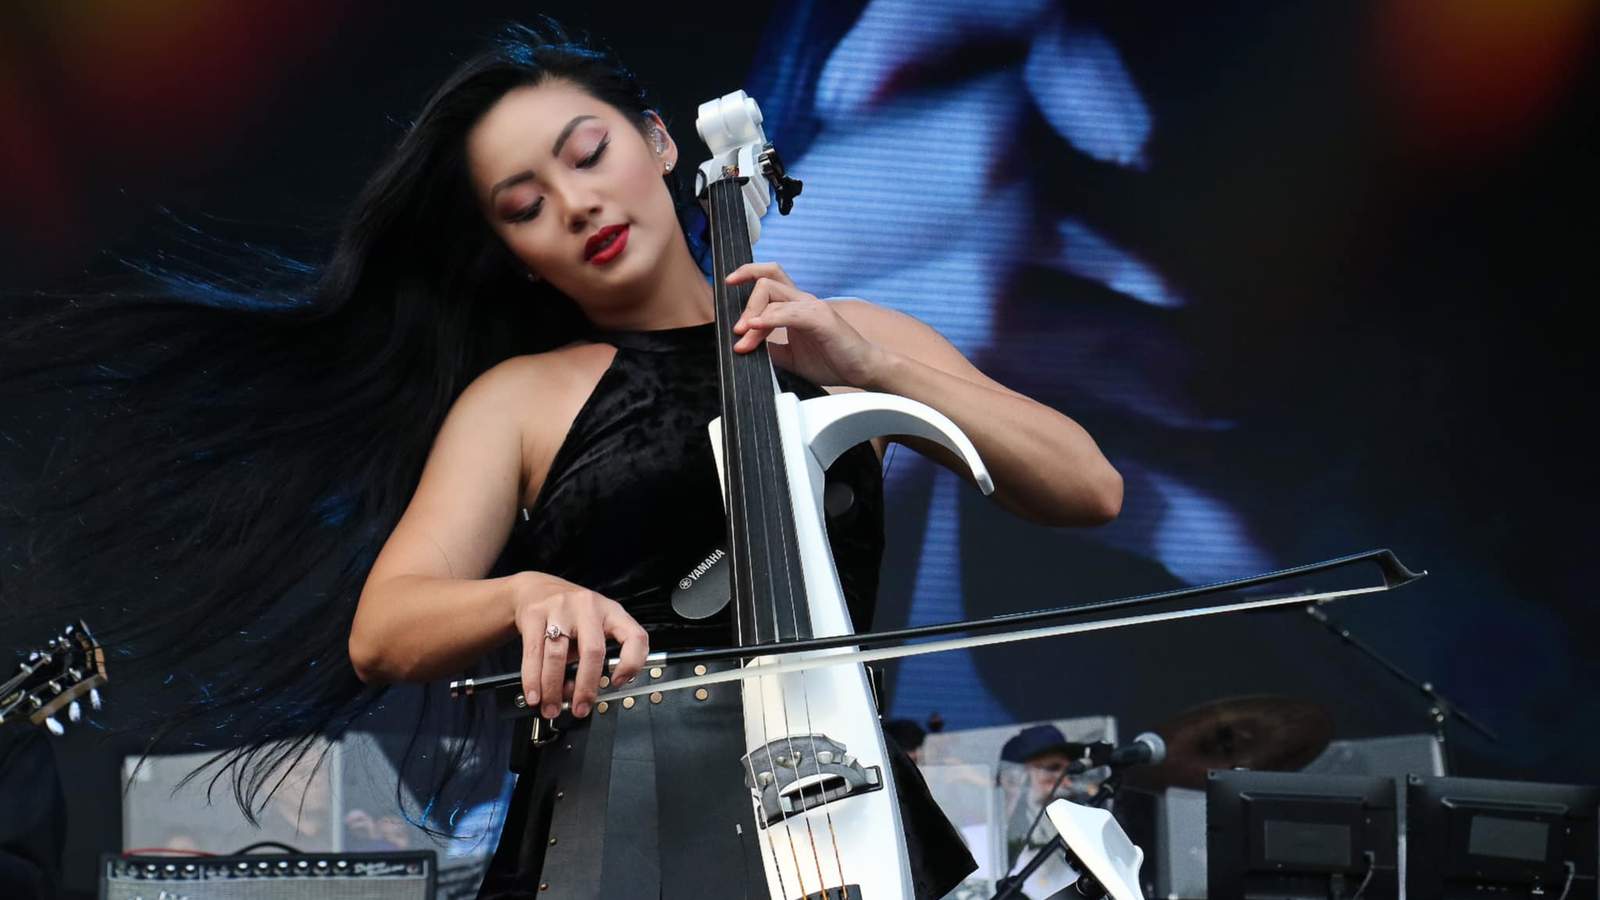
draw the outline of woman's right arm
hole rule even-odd
[[[627,681],[642,665],[648,644],[643,630],[617,603],[550,574],[525,571],[498,578],[484,578],[506,543],[523,495],[523,443],[539,436],[526,435],[515,410],[538,407],[531,393],[538,390],[546,360],[524,357],[502,363],[473,382],[456,401],[437,436],[414,497],[379,554],[363,588],[349,639],[350,660],[358,676],[368,683],[429,680],[460,672],[488,651],[522,634],[524,687],[531,704],[544,696],[546,713],[553,716],[559,705],[567,661],[576,656],[579,666],[572,699],[574,712],[582,716],[596,693],[608,635],[623,644],[621,662],[612,676]],[[548,642],[543,631],[552,621],[573,637]]]

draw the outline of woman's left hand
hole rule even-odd
[[[868,387],[882,367],[886,351],[865,338],[828,303],[799,289],[777,263],[750,263],[738,268],[726,278],[729,286],[754,281],[754,287],[744,312],[732,330],[739,336],[734,346],[735,352],[748,353],[760,345],[776,329],[785,328],[787,343],[767,343],[774,363],[821,386]]]

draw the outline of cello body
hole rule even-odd
[[[734,357],[731,328],[750,292],[726,287],[721,277],[748,261],[769,186],[761,171],[750,171],[765,145],[756,104],[741,91],[702,105],[696,127],[715,155],[701,170],[711,211],[725,414],[709,426],[728,511],[735,616],[741,644],[850,634],[853,629],[826,535],[823,504],[824,470],[848,447],[881,435],[914,435],[936,441],[964,460],[985,492],[993,487],[972,443],[946,416],[914,400],[876,393],[843,393],[804,401],[779,391],[764,349]],[[806,656],[794,654],[749,660],[742,684],[746,753],[739,761],[750,793],[752,816],[771,900],[823,897],[909,900],[914,894],[892,772],[869,679],[863,665],[844,665],[764,676],[761,669]],[[849,653],[848,646],[810,655]]]

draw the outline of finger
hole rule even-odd
[[[743,338],[735,344],[735,352],[749,352],[766,340],[776,328],[783,327],[781,318],[775,321],[774,314],[780,312],[791,315],[798,312],[806,314],[804,310],[789,308],[807,306],[816,300],[811,295],[764,280],[760,284],[771,285],[768,302],[763,303],[759,311],[747,314],[742,320],[746,332]]]
[[[605,657],[605,636],[597,615],[585,619],[579,627],[574,639],[577,643],[579,658],[572,699],[572,710],[574,715],[580,717],[587,715],[597,695]]]
[[[747,353],[753,351],[763,343],[771,333],[772,329],[752,326],[735,344],[733,349],[737,353]]]
[[[561,625],[564,633],[562,637],[552,639],[542,634],[539,639],[545,642],[543,665],[541,669],[540,684],[542,712],[545,718],[554,718],[559,714],[562,684],[565,679],[566,664],[571,638],[564,635],[572,627],[553,615],[550,620],[555,624]]]
[[[752,262],[739,267],[729,274],[725,280],[728,284],[736,284],[763,277],[771,278],[793,288],[794,283],[791,277],[776,262]]]
[[[791,289],[772,279],[763,277],[757,281],[740,317],[736,322],[733,330],[735,334],[742,334],[749,326],[750,320],[756,317],[772,303],[788,300]]]
[[[621,645],[618,655],[618,662],[611,672],[612,682],[617,685],[624,685],[632,681],[642,669],[649,650],[649,635],[641,625],[618,605],[606,619],[606,632]]]
[[[786,302],[767,306],[760,315],[752,318],[747,326],[753,331],[759,330],[766,334],[778,328],[794,327],[801,331],[814,330],[821,324],[815,312],[807,303]]]
[[[530,709],[538,705],[540,694],[540,678],[543,662],[546,620],[545,612],[530,608],[521,618],[518,626],[522,633],[523,647],[521,670],[522,687],[526,703]]]

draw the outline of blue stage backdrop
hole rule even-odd
[[[955,478],[901,449],[888,460],[890,540],[877,626],[933,622],[1193,584],[1385,545],[1433,576],[1403,591],[1329,608],[1357,634],[1499,731],[1499,744],[1451,726],[1455,769],[1470,774],[1592,781],[1600,685],[1590,571],[1594,469],[1574,430],[1587,414],[1593,365],[1568,311],[1594,292],[1580,263],[1593,245],[1592,8],[1588,4],[1129,4],[1040,0],[819,0],[695,15],[668,4],[597,15],[586,6],[542,9],[604,36],[655,87],[678,142],[695,148],[694,104],[742,86],[761,101],[773,136],[806,186],[791,218],[769,217],[756,256],[782,263],[806,291],[872,299],[929,321],[993,376],[1070,414],[1090,430],[1127,480],[1121,519],[1098,530],[1043,529],[1008,518]],[[237,8],[171,5],[158,15],[110,2],[101,15],[31,7],[0,35],[0,107],[11,149],[0,183],[13,202],[3,254],[5,288],[57,285],[126,257],[182,252],[166,214],[229,234],[325,231],[426,92],[476,39],[530,4],[276,4],[265,19]],[[890,671],[890,713],[918,720],[938,711],[953,728],[1108,713],[1131,735],[1202,701],[1275,692],[1326,703],[1342,738],[1427,730],[1427,704],[1298,612],[1280,612],[914,660]]]

